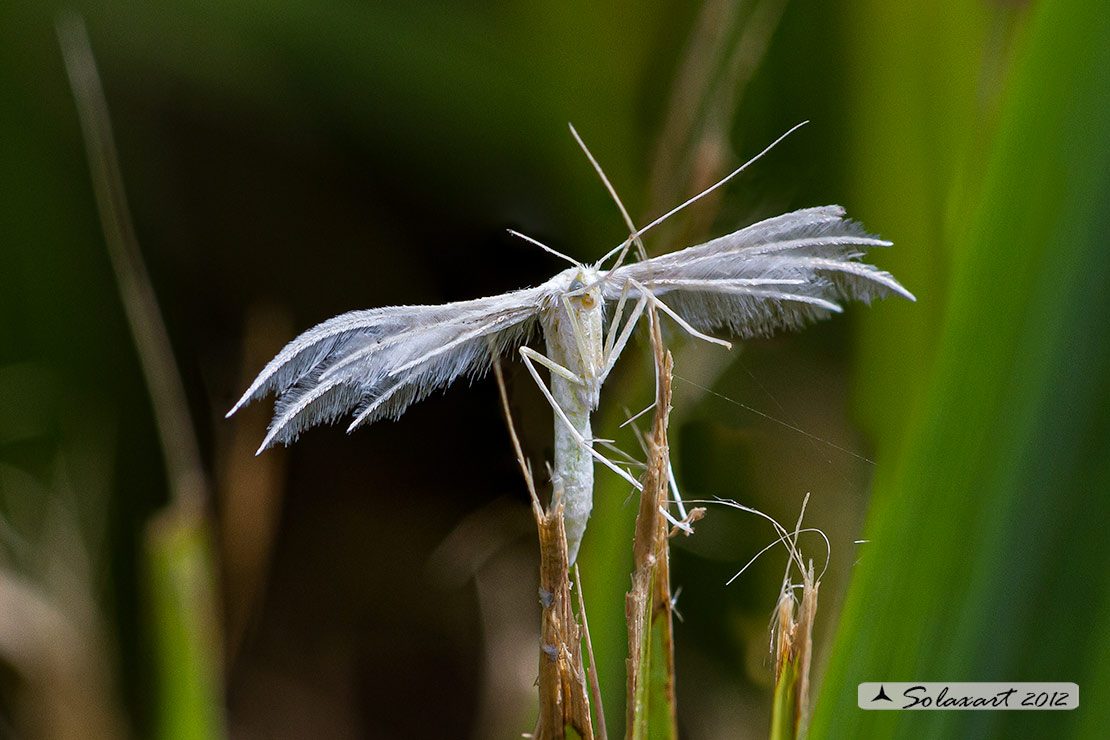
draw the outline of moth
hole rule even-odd
[[[384,418],[397,419],[409,405],[462,377],[486,374],[495,359],[516,351],[555,412],[553,487],[562,500],[570,564],[575,561],[592,506],[594,464],[601,463],[638,488],[638,481],[595,449],[589,418],[598,405],[600,390],[649,303],[695,337],[730,347],[710,334],[721,330],[742,340],[794,328],[842,311],[841,302],[893,295],[915,298],[890,274],[862,261],[866,249],[891,245],[845,217],[845,209],[835,205],[804,209],[771,218],[699,245],[659,256],[623,263],[633,244],[642,256],[640,236],[670,216],[725,183],[774,146],[777,141],[719,183],[637,231],[617,199],[631,236],[595,264],[583,264],[539,244],[572,264],[540,285],[499,295],[440,305],[397,306],[348,312],[324,322],[296,337],[265,367],[227,415],[272,392],[277,394],[273,418],[258,453],[278,443],[291,444],[303,430],[353,412],[348,431]],[[543,333],[546,355],[527,345],[538,327]],[[615,194],[593,156],[585,151],[615,199]],[[549,370],[550,386],[542,379],[536,365]],[[613,267],[602,267],[616,253]]]

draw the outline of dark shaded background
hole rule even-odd
[[[676,335],[675,467],[687,498],[732,497],[792,524],[807,492],[813,496],[805,521],[828,532],[833,547],[817,629],[819,676],[854,562],[872,474],[902,453],[908,421],[931,416],[931,374],[963,242],[999,129],[1005,129],[1007,81],[1038,26],[1023,3],[707,2],[488,4],[183,0],[159,7],[125,0],[80,3],[107,96],[134,228],[173,348],[210,489],[197,530],[211,539],[218,619],[202,630],[217,648],[203,697],[179,700],[165,678],[192,659],[175,653],[150,574],[151,523],[180,506],[169,494],[152,407],[103,240],[75,107],[54,33],[56,3],[8,0],[0,11],[0,479],[2,531],[0,735],[57,738],[80,726],[91,736],[290,737],[513,737],[533,726],[537,620],[534,530],[490,378],[464,383],[349,437],[339,427],[310,430],[292,449],[251,457],[268,421],[266,402],[227,422],[222,416],[265,362],[298,332],[347,309],[468,299],[539,283],[562,267],[554,258],[505,234],[514,227],[582,260],[595,259],[626,236],[620,217],[565,126],[574,122],[640,224],[696,193],[801,120],[812,120],[717,197],[676,219],[647,241],[650,252],[666,252],[793,208],[836,202],[897,246],[874,257],[920,298],[861,307],[799,335],[747,343],[727,354]],[[773,536],[765,522],[714,508],[693,538],[675,541],[680,726],[684,737],[765,737],[770,717],[767,628],[784,562],[780,552],[764,558],[730,588],[723,583]],[[624,627],[634,505],[623,487],[600,471],[598,501],[580,559],[611,732],[622,724]],[[644,343],[634,340],[604,394],[597,428],[607,433],[650,399]],[[514,415],[537,470],[549,456],[551,415],[521,367],[506,366]],[[1104,414],[1084,431],[1092,459],[1105,457]],[[1064,182],[1105,182],[1102,151],[1091,153],[1092,181],[1068,169]],[[174,706],[206,706],[214,715],[173,723]],[[1072,72],[1105,90],[1105,67]],[[1078,526],[1093,519],[1076,510],[1052,529]],[[993,382],[1021,395],[1004,363]],[[1096,383],[1092,403],[1106,413],[1106,384]],[[943,600],[944,578],[918,585]],[[816,538],[802,548],[820,563],[824,548]],[[1012,640],[1029,640],[1019,619]]]

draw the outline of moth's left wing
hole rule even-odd
[[[356,414],[347,431],[384,417],[396,418],[412,403],[420,400],[436,389],[445,387],[462,375],[477,376],[489,369],[493,359],[518,346],[534,329],[542,302],[549,299],[550,288],[541,286],[482,299],[433,306],[400,306],[349,312],[326,321],[295,338],[267,365],[228,414],[273,391],[277,397],[273,419],[259,451],[277,443],[290,443],[309,426],[331,421],[348,412]]]
[[[890,274],[861,261],[868,248],[892,243],[867,234],[860,225],[846,218],[840,205],[799,210],[760,222],[707,243],[616,268],[605,275],[602,289],[605,300],[617,300],[628,283],[634,296],[637,284],[656,296],[699,331],[724,329],[741,338],[768,335],[780,329],[791,329],[841,310],[841,300],[869,300],[895,293],[914,301],[914,297]]]

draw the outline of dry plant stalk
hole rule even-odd
[[[651,320],[653,348],[657,370],[656,404],[651,434],[646,438],[647,465],[634,536],[634,565],[631,590],[626,596],[626,615],[629,637],[629,653],[627,672],[626,738],[637,736],[636,717],[644,718],[643,703],[648,675],[642,668],[644,636],[658,620],[665,620],[666,651],[668,663],[665,668],[668,679],[667,693],[672,708],[671,721],[673,726],[676,721],[673,712],[673,644],[671,640],[671,602],[669,584],[669,559],[666,522],[658,508],[665,503],[668,483],[669,448],[667,442],[667,428],[670,410],[672,357],[663,348],[655,315]]]
[[[538,740],[562,740],[569,726],[585,740],[594,738],[581,644],[582,636],[589,637],[576,621],[572,606],[568,551],[561,489],[556,488],[550,506],[545,509],[539,500],[531,470],[524,456],[513,424],[500,363],[495,358],[493,366],[502,405],[514,450],[530,495],[533,513],[537,526],[540,549],[540,599],[542,608],[541,643],[538,678],[539,698],[539,714],[533,736]],[[600,697],[594,676],[595,701],[601,719],[599,740],[605,740],[604,721],[600,706]]]
[[[792,716],[773,717],[773,728],[785,728],[785,737],[800,738],[805,737],[808,724],[809,696],[809,678],[813,648],[812,632],[816,613],[819,583],[815,576],[812,559],[803,574],[802,595],[799,603],[795,598],[789,581],[785,581],[776,610],[774,650],[776,661],[776,695],[775,710],[789,710]],[[778,701],[781,692],[786,692],[782,702]]]
[[[671,399],[672,357],[664,348],[660,332],[658,318],[653,308],[649,313],[652,345],[656,368],[656,389],[655,410],[651,434],[645,440],[647,463],[634,535],[634,565],[631,590],[626,596],[626,615],[629,637],[629,654],[627,668],[626,738],[645,737],[648,713],[644,704],[648,695],[647,684],[652,673],[659,674],[657,667],[646,667],[643,660],[651,640],[644,637],[657,629],[659,633],[664,665],[661,673],[664,677],[663,695],[666,703],[669,728],[652,727],[652,736],[677,737],[677,728],[675,712],[672,604],[669,577],[668,524],[662,513],[667,501],[669,477],[669,447],[667,435]],[[705,509],[699,508],[690,511],[687,522],[701,518]]]
[[[583,739],[590,740],[594,737],[581,646],[581,630],[573,612],[561,492],[557,492],[546,511],[533,500],[533,512],[537,523],[540,547],[540,596],[542,608],[541,645],[538,683],[539,687],[540,709],[534,736],[538,740],[564,738],[566,727],[572,727]]]

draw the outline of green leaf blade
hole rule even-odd
[[[953,273],[935,367],[901,459],[893,467],[880,465],[862,559],[856,572],[810,737],[1092,737],[1106,726],[1105,702],[1089,701],[1103,721],[1051,712],[864,712],[855,707],[855,684],[879,680],[1075,681],[1096,691],[1100,653],[1077,648],[1077,640],[1107,644],[1110,554],[1102,544],[1104,523],[1110,519],[1110,467],[1105,460],[1110,444],[1110,290],[1110,252],[1105,245],[1110,222],[1110,150],[1104,142],[1110,123],[1110,11],[1104,3],[1043,2],[1034,8],[1010,78],[995,140],[970,223],[954,240]]]

